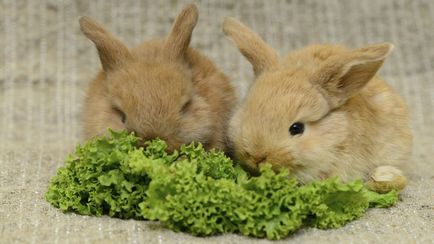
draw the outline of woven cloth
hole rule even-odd
[[[62,164],[66,154],[73,151],[76,144],[81,141],[81,113],[84,92],[88,83],[100,67],[95,48],[79,31],[78,17],[84,15],[93,16],[130,47],[150,38],[165,36],[177,13],[187,1],[93,0],[48,0],[44,1],[22,0],[3,0],[0,4],[0,243],[204,243],[249,243],[262,241],[234,234],[200,238],[181,233],[175,233],[154,222],[123,220],[106,217],[93,217],[65,214],[49,205],[43,198],[50,178]],[[402,200],[392,209],[370,209],[364,217],[336,230],[303,229],[283,241],[301,243],[434,243],[434,237],[434,8],[434,1],[398,0],[345,0],[309,1],[295,0],[238,0],[204,1],[196,1],[200,11],[199,22],[193,34],[192,45],[211,58],[230,77],[240,96],[245,94],[247,86],[253,77],[251,67],[222,33],[221,24],[224,17],[233,16],[245,23],[258,33],[282,55],[311,43],[340,43],[353,47],[387,41],[395,44],[395,49],[380,73],[407,101],[411,110],[414,136],[414,152],[408,168],[411,182],[402,194]]]

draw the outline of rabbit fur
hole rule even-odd
[[[145,141],[157,137],[163,139],[167,142],[169,151],[176,149],[183,144],[187,144],[193,141],[200,142],[208,149],[215,148],[225,150],[227,146],[226,139],[227,124],[236,100],[234,90],[227,77],[207,58],[189,46],[193,30],[198,20],[198,9],[193,3],[184,7],[176,18],[169,34],[163,39],[148,41],[131,50],[94,20],[89,17],[82,17],[79,22],[82,31],[96,46],[102,66],[102,69],[90,84],[86,94],[84,109],[84,133],[86,138],[106,133],[108,128],[116,130],[127,130],[133,132]]]
[[[256,172],[261,164],[268,162],[272,164],[274,169],[286,168],[302,182],[338,176],[345,180],[360,178],[369,179],[369,174],[377,168],[376,175],[389,175],[373,182],[369,185],[375,190],[381,189],[385,191],[395,188],[401,189],[406,185],[406,179],[398,168],[407,162],[411,153],[412,137],[410,130],[408,109],[402,98],[383,80],[376,74],[394,46],[386,43],[351,49],[338,45],[314,45],[292,52],[283,59],[255,33],[242,23],[233,18],[226,18],[223,25],[223,31],[252,65],[255,77],[247,95],[236,110],[229,127],[229,136],[234,149],[235,157],[249,170]],[[304,131],[300,134],[292,135],[288,130],[295,123],[303,124]],[[384,171],[392,174],[380,174]],[[380,167],[386,165],[390,167]]]

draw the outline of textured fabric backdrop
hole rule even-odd
[[[64,156],[73,150],[76,143],[80,141],[82,104],[85,88],[100,66],[94,45],[79,32],[77,17],[88,14],[98,20],[130,47],[150,38],[163,36],[167,33],[176,14],[187,1],[103,1],[65,1],[3,0],[0,4],[0,235],[0,243],[124,243],[200,243],[206,240],[212,243],[250,243],[258,240],[235,235],[224,235],[205,239],[171,232],[152,222],[90,217],[62,213],[45,202],[43,196],[50,178],[63,163]],[[255,30],[282,55],[311,43],[342,43],[352,47],[386,41],[393,42],[397,46],[380,73],[406,99],[412,112],[412,122],[414,134],[414,156],[408,164],[411,182],[402,195],[402,202],[390,209],[372,209],[361,219],[336,230],[305,229],[284,240],[297,242],[434,243],[434,237],[434,58],[434,1],[402,0],[398,1],[356,0],[299,1],[294,0],[268,1],[253,0],[237,1],[197,1],[200,12],[199,22],[193,34],[192,46],[201,50],[231,77],[241,97],[252,75],[251,67],[222,33],[221,24],[224,16],[234,16]]]

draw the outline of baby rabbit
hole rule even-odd
[[[197,51],[189,47],[190,39],[198,18],[198,10],[194,4],[185,7],[177,17],[168,36],[164,39],[146,42],[134,49],[130,50],[94,20],[88,17],[82,17],[79,22],[82,31],[96,46],[103,69],[89,85],[84,107],[84,133],[87,138],[105,133],[108,129],[133,131],[137,135],[146,140],[158,137],[165,140],[168,144],[168,150],[172,151],[181,145],[194,141],[202,143],[205,148],[213,148],[226,149],[226,136],[227,126],[235,100],[235,94],[233,88],[224,74],[218,70],[212,62]]]
[[[394,46],[386,43],[355,49],[349,49],[335,45],[313,45],[289,54],[286,58],[280,59],[274,50],[246,26],[231,17],[224,20],[223,31],[235,44],[248,61],[252,64],[256,78],[243,102],[237,110],[230,122],[229,135],[234,146],[235,156],[248,168],[256,172],[261,163],[270,162],[275,169],[286,168],[303,183],[312,180],[338,176],[345,180],[366,177],[370,172],[374,172],[368,184],[372,189],[380,192],[392,189],[401,189],[406,185],[406,180],[401,171],[394,167],[406,162],[409,158],[411,151],[412,137],[410,132],[408,111],[402,98],[397,94],[381,79],[375,75]]]

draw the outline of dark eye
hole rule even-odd
[[[125,123],[126,121],[126,116],[124,112],[120,111],[120,114],[122,123]]]
[[[125,123],[126,119],[126,116],[124,112],[118,108],[114,108],[114,109],[119,115],[121,119],[122,123]]]
[[[192,104],[192,100],[191,99],[185,103],[181,109],[181,113],[186,113],[191,105]]]
[[[304,124],[299,122],[295,122],[297,123],[292,124],[289,129],[290,134],[293,135],[302,134],[304,131]]]

